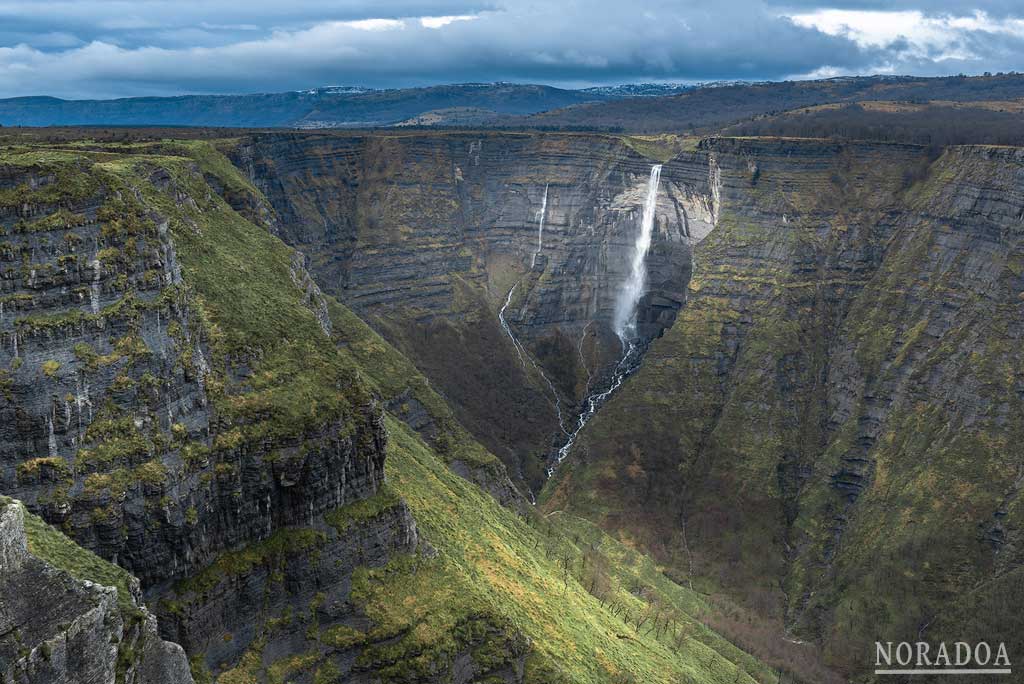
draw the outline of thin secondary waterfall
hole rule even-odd
[[[570,434],[565,430],[560,398],[553,384],[538,364],[528,352],[513,332],[505,317],[505,312],[511,301],[512,296],[519,283],[519,281],[512,286],[507,295],[506,300],[498,315],[501,326],[512,342],[522,364],[525,370],[527,359],[544,380],[548,387],[554,399],[554,406],[557,416],[559,428],[565,435]]]
[[[521,346],[517,338],[512,331],[505,318],[505,312],[511,301],[512,296],[519,283],[517,282],[509,291],[507,295],[506,300],[499,312],[499,321],[503,329],[512,342],[521,362],[525,369],[525,360]]]
[[[646,287],[646,257],[651,245],[662,165],[656,164],[651,168],[641,221],[641,229],[634,246],[630,274],[617,300],[613,323],[614,330],[622,343],[623,355],[613,371],[611,380],[606,389],[586,397],[584,410],[579,414],[574,428],[556,454],[554,461],[547,471],[549,477],[554,474],[557,467],[570,453],[579,434],[600,407],[622,384],[627,377],[638,368],[643,347],[638,339],[637,322],[637,307]]]
[[[646,257],[650,247],[652,238],[657,200],[657,195],[662,165],[658,164],[652,166],[648,182],[647,192],[643,209],[641,228],[636,240],[632,257],[630,274],[617,300],[613,322],[614,330],[622,342],[624,350],[637,335],[637,307],[646,287]]]
[[[55,434],[54,423],[56,409],[54,405],[51,410],[51,415],[47,418],[48,434],[48,456],[55,459],[58,455],[58,447]]]
[[[93,314],[99,314],[101,293],[100,290],[100,281],[102,274],[102,266],[99,258],[94,258],[92,262],[93,273],[93,277],[90,289],[90,307]]]
[[[537,213],[538,229],[538,239],[537,248],[532,257],[531,264],[531,269],[535,266],[537,258],[542,251],[544,225],[545,219],[549,185],[546,183],[540,209]]]

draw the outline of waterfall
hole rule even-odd
[[[541,207],[536,216],[538,223],[538,241],[537,248],[532,257],[531,268],[535,267],[536,261],[542,249],[544,223],[545,219],[549,185],[547,183],[545,186]]]
[[[569,454],[579,434],[601,406],[622,384],[629,375],[638,368],[640,359],[639,348],[629,341],[623,357],[616,366],[613,372],[611,381],[606,389],[588,396],[585,401],[585,408],[579,415],[574,429],[568,435],[566,440],[556,453],[554,462],[547,470],[548,478],[553,475],[557,467]]]
[[[553,405],[556,411],[559,428],[565,435],[570,434],[565,430],[561,405],[561,400],[552,382],[514,334],[505,318],[505,312],[510,303],[513,294],[520,282],[516,282],[509,291],[504,304],[500,310],[498,315],[501,326],[512,342],[522,364],[525,370],[527,358],[533,367],[540,375],[547,385],[554,399]]]
[[[517,282],[509,291],[507,295],[506,300],[499,312],[499,321],[503,329],[512,342],[521,362],[525,369],[525,360],[521,346],[518,340],[511,330],[511,329],[505,318],[505,312],[510,303],[513,294],[519,283]]]
[[[637,335],[637,307],[646,287],[646,267],[645,260],[651,244],[654,224],[658,190],[662,165],[656,164],[651,168],[641,221],[641,229],[635,243],[632,258],[630,275],[618,297],[613,320],[613,327],[622,344],[623,355],[612,372],[611,379],[606,388],[589,395],[573,429],[555,455],[553,461],[547,470],[548,477],[552,476],[558,466],[570,453],[579,434],[601,406],[639,366],[644,346]],[[583,360],[581,338],[579,351]]]
[[[584,393],[588,395],[592,380],[592,374],[590,370],[589,365],[584,353],[583,347],[589,327],[592,325],[593,321],[588,321],[584,327],[577,346],[578,357],[583,368],[587,376],[586,388]]]
[[[52,415],[47,418],[48,430],[48,456],[55,459],[58,455],[58,447],[55,435],[54,422],[54,416]],[[53,407],[53,411],[55,411],[55,407]]]
[[[617,300],[614,315],[613,326],[625,349],[637,335],[637,307],[646,287],[646,268],[645,259],[650,247],[654,224],[658,190],[662,165],[657,163],[651,168],[641,222],[641,228],[634,245],[630,274]]]
[[[93,277],[90,290],[90,307],[93,314],[98,314],[100,309],[101,292],[100,289],[100,281],[102,273],[102,268],[101,263],[97,257],[92,261]]]

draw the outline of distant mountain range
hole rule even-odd
[[[353,86],[329,86],[301,91],[240,95],[194,95],[103,100],[65,100],[49,97],[0,98],[0,126],[171,126],[320,129],[404,126],[605,130],[638,133],[676,132],[706,133],[756,117],[822,104],[868,101],[1006,101],[1024,98],[1024,75],[1013,73],[974,77],[957,76],[933,78],[894,76],[846,77],[813,81],[762,82],[717,82],[697,84],[630,84],[573,90],[540,85],[505,83],[476,83],[382,90]]]
[[[7,126],[64,126],[87,125],[141,126],[165,125],[178,126],[331,128],[388,126],[401,123],[436,110],[476,110],[490,117],[522,116],[584,103],[600,102],[628,97],[676,94],[688,88],[679,85],[637,84],[574,90],[546,86],[504,83],[446,85],[418,88],[382,90],[348,86],[332,86],[293,92],[241,95],[191,95],[172,97],[145,97],[108,100],[65,100],[49,97],[21,97],[0,100],[0,124]],[[445,124],[445,116],[432,117]]]

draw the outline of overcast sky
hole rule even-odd
[[[939,74],[1024,70],[1024,4],[1019,0],[960,2],[849,0],[823,4],[809,0],[713,0],[671,2],[659,0],[347,0],[112,0],[0,0],[0,97],[43,94],[71,98],[296,90],[326,85],[389,87],[494,80],[542,83],[572,87],[642,81],[699,81],[733,79],[782,79],[870,73]]]

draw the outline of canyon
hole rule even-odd
[[[1010,147],[955,146],[936,157],[917,145],[776,138],[690,138],[488,131],[303,133],[274,130],[200,141],[17,143],[0,157],[0,492],[21,501],[2,510],[13,522],[26,507],[52,543],[77,550],[43,578],[82,596],[122,567],[129,613],[145,616],[113,629],[126,645],[122,673],[181,670],[186,653],[194,681],[612,681],[626,671],[638,681],[833,681],[868,676],[873,641],[968,636],[1017,647],[1020,555],[1018,511],[1021,477],[1013,441],[1022,428],[1023,152]],[[0,633],[2,681],[32,682],[55,624],[33,630],[34,645]],[[752,638],[723,613],[756,616],[774,645]],[[24,552],[2,552],[4,567],[20,567]]]

